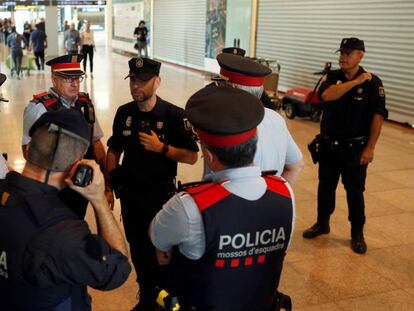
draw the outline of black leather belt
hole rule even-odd
[[[338,139],[325,135],[321,135],[320,137],[321,141],[329,144],[333,146],[344,146],[342,145],[349,146],[349,147],[365,145],[366,141],[366,136],[362,136],[351,138],[342,139]]]

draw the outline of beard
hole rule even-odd
[[[150,93],[142,91],[137,91],[132,95],[135,101],[138,102],[144,102],[150,99],[153,95],[153,93]]]

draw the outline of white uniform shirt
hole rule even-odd
[[[180,193],[175,195],[164,205],[162,210],[156,215],[151,224],[151,238],[152,242],[157,249],[165,252],[177,245],[181,253],[189,259],[196,260],[202,257],[205,251],[205,237],[204,226],[202,216],[198,208],[191,195]],[[261,176],[260,168],[255,166],[234,169],[230,169],[210,174],[214,182],[219,182],[226,180],[222,185],[229,192],[247,200],[257,200],[265,194],[267,187],[266,182]],[[287,182],[286,184],[291,194],[293,211],[292,228],[291,239],[293,235],[295,220],[295,204],[293,192]]]
[[[5,179],[8,172],[7,162],[5,158],[1,155],[0,156],[0,179]]]
[[[23,130],[22,145],[27,145],[31,141],[31,137],[29,135],[29,131],[31,127],[38,118],[47,111],[43,104],[37,103],[31,101],[25,109],[23,117]],[[95,118],[93,138],[93,142],[97,141],[103,137],[103,132],[101,128],[97,119]],[[69,103],[64,99],[60,97],[60,100],[63,106],[68,109],[72,107],[76,101],[75,99],[72,103]],[[50,88],[49,93],[53,94],[55,97],[59,98],[59,95]]]
[[[292,137],[288,129],[285,121],[277,112],[267,108],[265,108],[265,115],[258,127],[258,144],[253,163],[261,168],[262,171],[277,170],[277,175],[282,175],[285,164],[292,164],[302,160],[302,153]]]
[[[257,128],[257,136],[258,140],[256,153],[253,162],[253,164],[260,167],[261,171],[277,170],[276,176],[280,176],[283,172],[285,164],[292,164],[302,160],[302,153],[288,130],[285,120],[276,112],[270,109],[265,108],[264,118]],[[204,179],[211,179],[210,175],[211,171],[204,161]]]

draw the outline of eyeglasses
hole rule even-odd
[[[58,75],[57,75],[62,82],[66,83],[70,83],[74,82],[81,83],[84,79],[84,77],[82,76],[69,77],[65,77]]]

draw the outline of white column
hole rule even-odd
[[[105,27],[107,42],[107,46],[112,48],[112,42],[113,22],[113,9],[112,0],[107,0],[105,10],[105,21],[106,23]]]
[[[55,6],[45,6],[45,30],[47,35],[47,39],[48,45],[47,52],[48,58],[50,58],[55,57],[59,55],[58,36],[57,19],[58,21],[57,11],[57,7]]]

